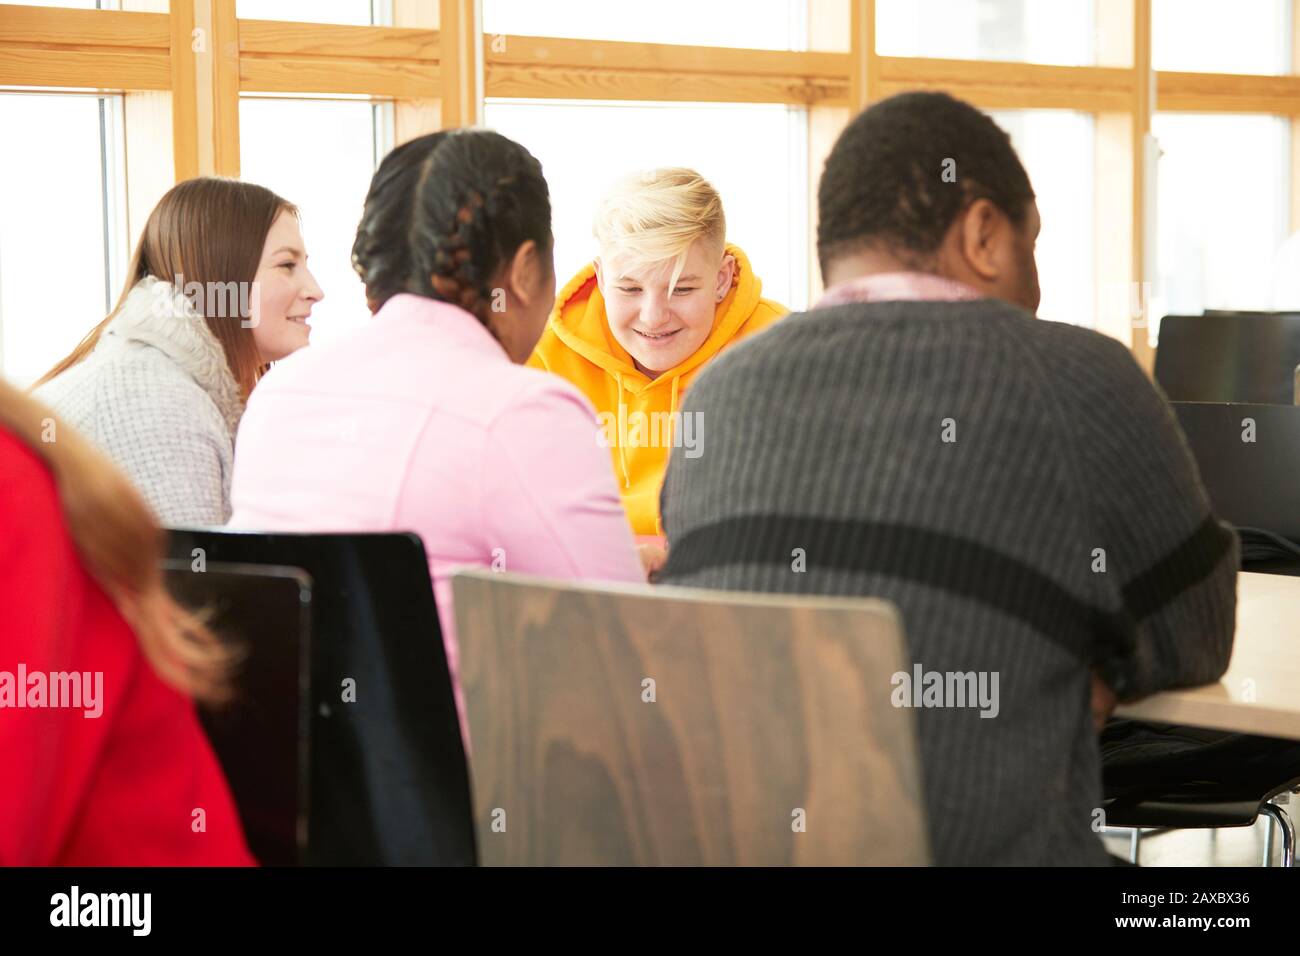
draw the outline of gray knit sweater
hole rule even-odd
[[[131,292],[89,356],[35,391],[35,397],[101,448],[135,484],[165,526],[223,525],[230,517],[230,482],[233,460],[233,436],[242,412],[242,400],[221,346],[205,322],[170,284],[151,277],[142,280]]]
[[[717,359],[690,391],[683,412],[702,416],[697,458],[673,451],[660,503],[670,547],[665,583],[737,590],[881,596],[900,607],[912,667],[928,672],[997,674],[1000,700],[992,718],[943,696],[915,711],[935,862],[943,864],[1086,864],[1106,861],[1095,826],[1101,799],[1099,753],[1089,708],[1090,669],[1098,666],[1123,700],[1220,677],[1230,657],[1235,611],[1236,537],[1212,517],[1195,465],[1166,403],[1120,343],[1093,332],[1035,318],[1000,301],[853,303],[795,315]],[[900,686],[883,677],[879,693],[893,695]]]

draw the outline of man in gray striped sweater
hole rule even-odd
[[[900,607],[911,660],[918,673],[977,672],[997,694],[996,707],[921,706],[916,716],[934,859],[941,864],[1086,864],[1107,862],[1097,830],[1102,783],[1094,711],[1168,687],[1216,680],[1226,668],[1232,644],[1237,558],[1235,536],[1213,517],[1196,468],[1169,409],[1123,345],[1098,333],[1033,317],[1040,298],[1033,250],[1040,219],[1027,175],[1007,137],[985,114],[942,93],[910,93],[877,103],[847,126],[827,160],[819,192],[818,252],[828,293],[822,301],[719,357],[692,387],[683,410],[703,427],[694,457],[673,452],[661,498],[670,556],[659,580],[672,584],[740,590],[884,597]]]

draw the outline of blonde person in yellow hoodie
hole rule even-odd
[[[577,386],[595,406],[601,429],[598,439],[610,448],[615,475],[635,535],[660,537],[659,494],[670,449],[676,444],[693,457],[701,453],[705,423],[683,420],[680,411],[685,392],[704,365],[730,344],[764,330],[789,310],[761,296],[761,285],[742,249],[727,243],[723,206],[715,188],[692,169],[670,168],[635,174],[621,181],[599,204],[593,224],[599,255],[564,286],[529,364],[556,373]]]

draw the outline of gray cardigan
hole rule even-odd
[[[1123,699],[1173,686],[1213,681],[1225,671],[1234,637],[1236,536],[1213,519],[1193,460],[1166,403],[1119,342],[1085,329],[1037,319],[1002,302],[857,302],[794,315],[714,360],[688,394],[683,413],[703,416],[705,439],[694,458],[673,449],[661,500],[669,547],[664,583],[736,590],[880,596],[900,607],[911,671],[999,675],[997,716],[984,717],[973,707],[921,705],[915,712],[934,857],[941,864],[1081,864],[1107,861],[1095,828],[1102,797],[1099,748],[1089,709],[1090,670],[1096,666]],[[896,688],[885,674],[878,693],[892,695]]]
[[[65,422],[90,439],[127,474],[166,526],[223,525],[230,517],[230,483],[233,461],[233,438],[242,410],[242,400],[221,346],[205,322],[169,284],[151,277],[142,280],[131,292],[90,355],[33,393]]]

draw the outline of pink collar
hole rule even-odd
[[[827,291],[813,308],[822,308],[857,302],[902,301],[963,301],[984,298],[977,290],[961,282],[933,274],[918,272],[872,273],[841,283]]]
[[[374,315],[374,320],[406,320],[434,324],[438,329],[440,334],[459,345],[463,345],[484,353],[510,361],[504,348],[480,319],[461,307],[425,296],[408,293],[399,293],[392,296]]]

